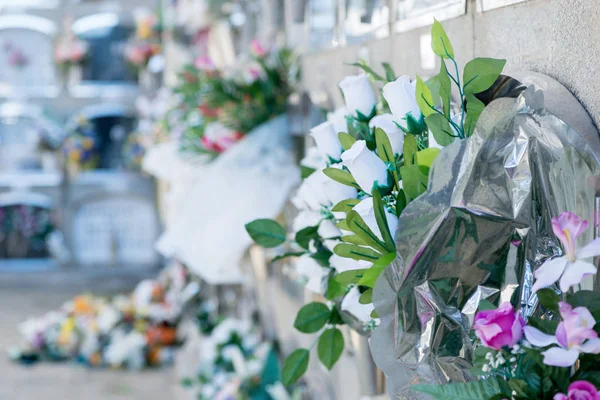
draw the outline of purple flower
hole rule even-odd
[[[576,244],[577,239],[588,227],[588,222],[579,218],[578,216],[570,212],[564,212],[557,218],[552,219],[553,232],[559,239],[563,245],[566,255],[562,257],[555,258],[547,261],[534,273],[536,280],[533,286],[533,290],[537,291],[543,288],[548,287],[559,281],[560,289],[564,292],[568,291],[570,287],[579,284],[585,277],[596,273],[597,269],[593,264],[582,260],[600,255],[600,238],[596,239],[581,249],[577,251]]]
[[[600,400],[600,393],[593,384],[587,381],[582,380],[571,383],[569,386],[567,395],[561,393],[554,396],[554,400]]]
[[[475,317],[474,322],[474,329],[476,334],[484,346],[494,349],[499,350],[505,346],[512,347],[522,339],[525,322],[518,312],[515,312],[511,304],[508,301],[495,310],[480,311]]]
[[[576,363],[580,353],[600,354],[600,340],[593,328],[596,322],[588,309],[584,307],[578,307],[574,309],[568,304],[564,302],[559,302],[559,310],[563,320],[558,326],[554,336],[545,334],[537,329],[530,326],[524,328],[526,339],[535,346],[540,347],[550,346],[554,344],[559,346],[548,349],[543,352],[545,364],[550,366],[565,367],[569,367]]]

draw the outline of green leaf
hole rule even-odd
[[[296,233],[295,240],[302,248],[307,249],[309,248],[310,240],[314,240],[319,238],[318,231],[318,225],[313,227],[307,227],[301,230]]]
[[[285,228],[275,221],[270,219],[257,219],[245,225],[246,230],[252,239],[259,245],[266,248],[273,248],[280,245],[286,241],[286,233]]]
[[[385,163],[395,163],[395,159],[391,144],[388,136],[383,129],[377,128],[375,131],[375,137],[377,148],[377,152],[380,159]]]
[[[550,335],[554,335],[558,326],[558,321],[548,320],[543,320],[538,318],[534,318],[530,317],[527,322],[527,324],[545,333]]]
[[[403,189],[400,189],[397,196],[396,207],[396,215],[400,216],[403,210],[406,208],[407,204],[407,199],[405,193]]]
[[[423,81],[419,76],[417,76],[416,93],[416,100],[421,112],[426,118],[430,115],[435,113],[435,110],[433,109],[434,103],[431,91],[427,85]]]
[[[555,293],[552,289],[546,288],[547,289],[542,289],[537,292],[537,296],[540,304],[549,310],[559,313],[559,309],[558,304],[561,300],[558,294]]]
[[[386,78],[388,82],[391,82],[396,80],[396,75],[393,69],[389,63],[385,63],[385,62],[382,64],[386,73]]]
[[[339,283],[345,286],[352,284],[355,284],[359,282],[363,276],[366,270],[364,269],[358,269],[356,270],[351,270],[345,271],[335,275],[335,280]]]
[[[445,62],[442,60],[439,76],[440,87],[439,91],[442,101],[443,113],[446,118],[450,118],[451,98],[452,95],[451,90],[451,83],[450,76],[446,68]]]
[[[324,174],[333,180],[339,183],[356,188],[360,191],[360,186],[357,184],[352,176],[349,172],[340,169],[334,168],[327,168],[323,170]]]
[[[511,398],[511,391],[508,387],[507,383],[499,378],[491,377],[485,380],[481,380],[464,383],[452,383],[443,385],[435,384],[431,384],[413,385],[411,388],[416,391],[430,395],[437,400],[481,400],[488,399],[499,394],[504,394],[506,398]]]
[[[361,69],[368,75],[370,79],[376,81],[387,82],[387,80],[380,75],[376,73],[373,69],[368,66],[364,60],[359,61],[361,62],[355,63],[349,64],[349,65],[357,67]]]
[[[588,308],[595,318],[596,320],[600,320],[600,292],[595,292],[585,290],[567,294],[566,302],[575,307],[582,306]]]
[[[431,31],[432,42],[431,46],[434,53],[443,59],[454,58],[453,48],[449,39],[442,25],[436,20],[434,20]]]
[[[306,179],[316,171],[314,168],[312,168],[305,166],[301,165],[301,179]]]
[[[429,89],[431,93],[432,99],[432,105],[436,106],[438,104],[440,97],[440,88],[441,90],[440,83],[440,76],[438,75],[434,75],[433,77],[429,78],[426,82],[426,84]]]
[[[318,342],[318,354],[319,358],[325,367],[330,371],[332,368],[339,359],[344,349],[344,339],[340,330],[336,328],[331,328],[324,331],[321,335]]]
[[[408,201],[412,201],[426,191],[427,186],[427,182],[422,174],[418,165],[407,165],[400,168],[400,172],[402,177],[403,187],[406,196]]]
[[[286,360],[284,366],[282,370],[282,383],[287,386],[297,382],[300,377],[307,371],[310,353],[308,349],[296,349]]]
[[[481,299],[479,303],[478,310],[481,311],[492,310],[498,308],[488,300],[486,299]]]
[[[348,226],[346,220],[341,220],[336,223],[336,227],[337,227],[341,230],[346,231],[350,231],[349,227]]]
[[[358,282],[359,285],[368,287],[373,288],[377,279],[387,266],[393,262],[396,257],[396,252],[390,252],[379,259],[369,268],[365,270],[363,276]]]
[[[428,148],[418,152],[418,163],[419,165],[431,167],[434,161],[437,156],[441,151],[440,149],[436,148]]]
[[[464,125],[465,137],[469,137],[473,134],[478,120],[485,107],[485,104],[472,94],[467,94],[465,97],[467,103],[466,110],[467,113]]]
[[[436,113],[432,114],[425,119],[426,124],[431,131],[437,143],[442,146],[446,146],[454,142],[456,134],[453,130],[449,122],[444,115]]]
[[[286,258],[293,257],[298,257],[303,255],[307,252],[301,251],[299,252],[290,252],[279,255],[273,258],[271,262],[276,262]]]
[[[382,236],[385,245],[385,249],[389,252],[396,251],[395,242],[393,236],[396,232],[391,232],[388,223],[384,205],[380,193],[375,189],[372,194],[373,198],[373,202],[374,212],[377,224]]]
[[[373,262],[380,258],[382,254],[370,248],[349,244],[342,244],[335,245],[334,253],[342,257],[349,258],[356,260],[363,260]]]
[[[372,304],[373,300],[372,298],[373,294],[373,289],[370,288],[364,292],[363,292],[359,298],[359,303],[364,305],[368,304]]]
[[[341,316],[337,305],[333,305],[331,313],[330,322],[333,325],[344,325],[344,322]]]
[[[321,266],[325,268],[329,268],[329,260],[333,253],[326,248],[321,246],[321,248],[317,252],[310,255],[310,258],[314,259]]]
[[[467,63],[464,69],[463,75],[464,89],[464,93],[480,93],[490,88],[496,81],[500,75],[506,63],[506,60],[487,58],[475,58]]]
[[[325,296],[327,300],[333,300],[346,294],[346,289],[345,285],[340,284],[334,277],[330,278],[329,277],[327,289]]]
[[[350,199],[342,200],[331,209],[332,212],[347,212],[349,211],[360,202],[360,200],[352,198]]]
[[[348,228],[358,236],[369,246],[376,250],[384,253],[388,251],[386,244],[382,241],[375,235],[359,214],[356,211],[352,210],[347,213],[346,220]]]
[[[299,310],[294,323],[294,327],[299,331],[303,333],[313,333],[317,332],[325,326],[329,319],[331,311],[324,303],[314,302],[304,306]]]
[[[361,246],[368,246],[368,245],[360,236],[356,235],[350,235],[346,236],[344,236],[340,239],[344,242]]]
[[[403,149],[403,153],[405,165],[414,165],[418,164],[418,145],[414,135],[406,135],[404,139]]]
[[[346,150],[350,149],[352,146],[356,141],[356,139],[349,134],[344,132],[340,132],[339,134],[338,132],[338,138],[341,144],[343,149]]]

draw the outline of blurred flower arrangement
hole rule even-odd
[[[54,55],[56,65],[66,74],[74,67],[81,66],[85,61],[88,54],[89,47],[87,43],[76,36],[72,30],[72,18],[65,18],[65,34],[57,42]]]
[[[3,45],[3,49],[5,53],[8,66],[18,70],[21,70],[25,68],[29,65],[30,61],[29,57],[25,54],[24,50],[19,47],[11,41],[5,41]]]
[[[257,244],[267,248],[274,248],[286,244],[290,251],[276,257],[274,261],[287,257],[296,257],[295,270],[309,289],[325,296],[327,303],[316,302],[305,305],[298,313],[294,325],[298,331],[309,334],[319,333],[317,352],[321,363],[330,370],[344,351],[344,338],[337,326],[345,324],[366,335],[377,326],[377,317],[372,304],[373,287],[380,274],[396,257],[395,233],[399,217],[407,205],[426,191],[430,169],[442,147],[470,136],[484,105],[473,95],[490,88],[503,71],[504,60],[475,58],[466,65],[462,81],[450,42],[442,26],[436,21],[432,28],[432,49],[441,59],[441,72],[425,82],[419,77],[397,76],[389,64],[383,64],[385,74],[381,75],[362,62],[353,65],[363,69],[364,74],[346,77],[339,85],[347,106],[328,115],[328,121],[310,130],[317,147],[309,149],[307,157],[301,162],[304,180],[292,201],[299,212],[292,224],[293,239],[289,239],[285,228],[274,220],[258,219],[246,225],[247,231]],[[297,350],[289,356],[283,369],[283,384],[290,384],[300,378],[307,369],[311,348]],[[461,98],[453,114],[451,105],[451,81],[457,85]],[[370,80],[384,84],[379,97],[374,91]]]
[[[79,115],[69,130],[69,134],[62,146],[62,151],[65,157],[67,166],[72,174],[82,171],[94,170],[98,167],[99,159],[99,154],[97,134],[93,125],[84,115]]]
[[[210,155],[214,157],[228,149],[256,127],[285,112],[288,98],[295,89],[299,76],[299,72],[296,57],[290,49],[267,49],[256,40],[251,45],[251,57],[230,70],[219,71],[208,57],[199,57],[193,66],[186,66],[180,74],[180,84],[175,91],[179,98],[179,113],[185,126],[180,138],[182,152]]]
[[[14,258],[41,257],[46,255],[46,245],[48,237],[54,230],[54,225],[52,221],[50,209],[43,208],[25,204],[6,206],[0,208],[0,255],[4,258]]]
[[[66,303],[58,310],[50,312],[43,316],[30,319],[19,325],[24,344],[19,348],[11,351],[11,357],[16,361],[31,363],[44,360],[57,361],[75,360],[89,366],[106,366],[117,368],[139,369],[145,367],[159,366],[171,363],[174,349],[179,343],[178,326],[186,309],[192,306],[197,299],[199,287],[185,268],[177,264],[172,264],[163,270],[156,280],[147,280],[140,282],[130,296],[116,296],[111,300],[90,295],[81,295]]]
[[[201,339],[200,348],[200,360],[196,376],[182,378],[182,384],[200,400],[227,399],[245,400],[251,399],[292,400],[290,396],[279,380],[280,370],[277,352],[271,343],[262,341],[258,332],[252,325],[250,321],[228,318],[221,322],[206,336]]]
[[[124,52],[125,59],[134,71],[138,73],[146,69],[154,58],[162,53],[162,49],[160,33],[160,25],[159,20],[155,14],[145,9],[139,9],[134,13],[134,17],[136,25],[135,35],[129,40],[125,47]]]
[[[534,289],[542,306],[547,312],[543,318],[531,317],[527,320],[507,302],[495,309],[488,301],[481,301],[473,325],[476,347],[474,365],[471,372],[480,379],[465,383],[452,383],[444,385],[414,385],[413,390],[431,395],[437,399],[500,399],[527,400],[540,399],[557,400],[600,399],[600,365],[599,361],[600,347],[597,322],[600,317],[600,293],[582,290],[580,285],[584,279],[597,273],[596,266],[587,260],[600,255],[600,237],[580,249],[575,248],[577,239],[588,227],[588,222],[568,211],[552,219],[553,232],[562,245],[565,255],[548,259],[535,273]],[[560,292],[552,288],[555,283],[559,284]]]

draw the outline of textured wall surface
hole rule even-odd
[[[600,47],[600,0],[531,0],[482,13],[477,11],[475,0],[468,0],[466,15],[442,22],[453,44],[460,65],[477,56],[485,56],[507,59],[506,71],[531,70],[549,74],[567,87],[584,105],[596,124],[600,126],[600,80],[599,73]],[[329,95],[335,105],[339,105],[343,102],[335,84],[345,75],[358,72],[355,68],[344,65],[368,53],[368,61],[374,66],[383,61],[391,62],[398,73],[412,75],[419,74],[424,76],[435,74],[437,70],[424,70],[421,65],[420,43],[421,36],[429,33],[431,27],[423,27],[412,31],[394,34],[389,38],[307,55],[303,59],[305,86],[311,91]]]

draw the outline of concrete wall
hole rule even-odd
[[[503,58],[507,60],[506,72],[521,70],[532,70],[550,75],[567,87],[584,105],[596,124],[600,127],[600,66],[600,2],[596,0],[531,0],[482,13],[476,10],[476,0],[468,0],[466,15],[442,22],[451,40],[460,66],[476,56]],[[357,60],[359,56],[368,52],[370,65],[376,66],[383,61],[391,62],[397,73],[412,75],[419,74],[424,76],[435,74],[436,70],[425,70],[421,67],[420,38],[431,30],[429,26],[406,32],[395,33],[391,37],[348,47],[342,47],[303,56],[304,85],[312,93],[328,93],[336,106],[343,103],[336,84],[345,75],[358,72],[356,68],[343,65]]]

